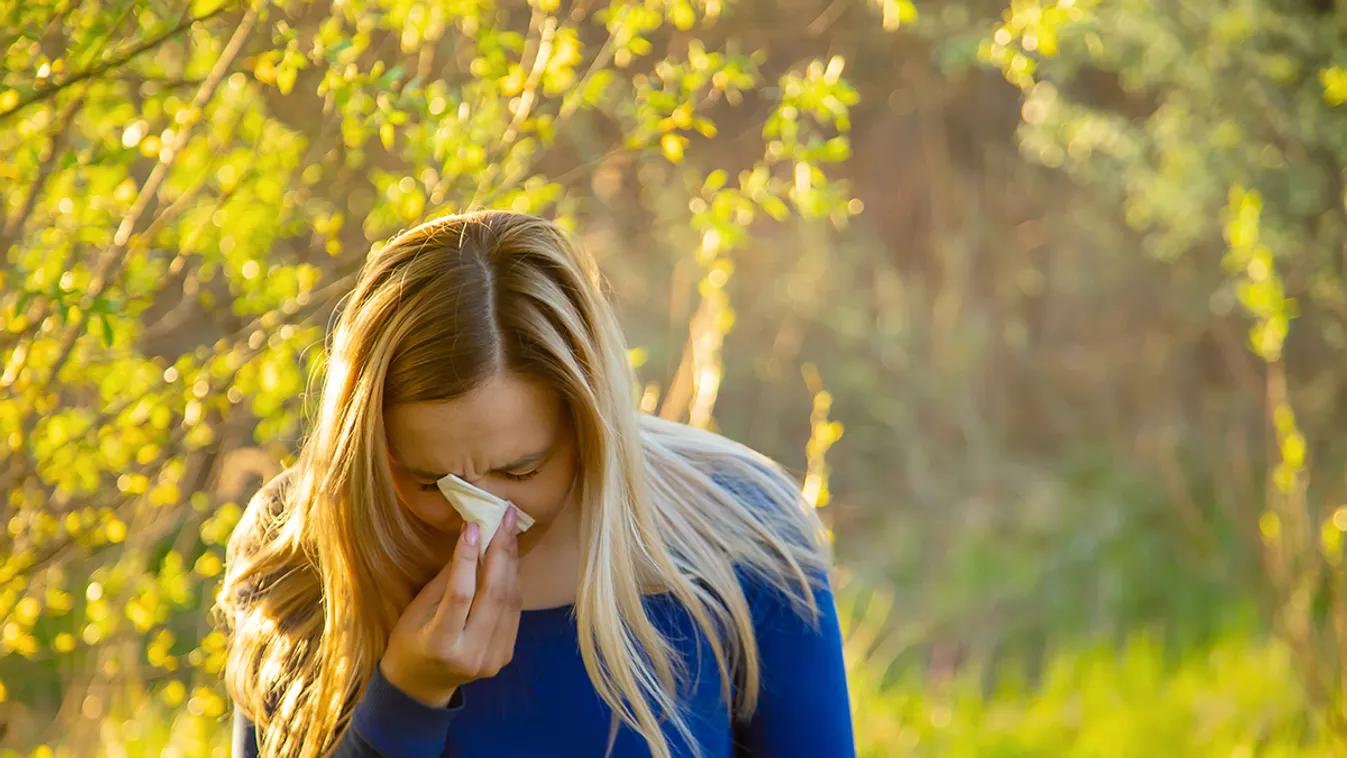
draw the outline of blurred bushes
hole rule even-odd
[[[0,154],[0,469],[8,540],[0,554],[0,743],[26,754],[45,741],[70,754],[225,755],[218,644],[202,617],[241,501],[291,453],[321,356],[322,327],[368,251],[400,228],[433,214],[484,205],[549,214],[577,229],[601,259],[634,347],[645,410],[718,428],[796,468],[838,536],[858,730],[866,755],[1321,755],[1341,702],[1342,518],[1344,154],[1341,11],[1265,0],[1203,9],[1146,2],[793,2],[439,5],[393,0],[331,4],[194,2],[187,11],[139,1],[89,3],[1,3]]]
[[[1099,201],[1120,203],[1123,218],[1150,257],[1168,264],[1204,299],[1190,301],[1184,327],[1209,333],[1238,308],[1251,322],[1243,343],[1262,363],[1241,365],[1244,393],[1216,412],[1224,427],[1259,438],[1268,453],[1252,456],[1266,472],[1256,493],[1258,544],[1272,596],[1270,620],[1290,649],[1322,720],[1343,735],[1343,677],[1347,627],[1329,619],[1347,614],[1341,544],[1347,520],[1343,482],[1344,350],[1347,346],[1347,296],[1342,251],[1347,248],[1347,199],[1342,178],[1347,161],[1337,63],[1347,37],[1347,17],[1331,4],[1244,3],[1198,12],[1194,6],[1089,3],[1013,4],[978,53],[1025,93],[1019,137],[1022,151],[1049,166],[1064,168]],[[1110,99],[1081,86],[1092,75],[1117,87]],[[1219,462],[1209,475],[1219,476],[1247,461]]]
[[[219,682],[221,640],[204,617],[222,567],[223,547],[250,489],[290,459],[322,360],[323,326],[368,254],[398,230],[434,215],[484,206],[546,214],[573,228],[587,227],[586,180],[609,159],[662,166],[658,181],[676,191],[675,221],[696,238],[665,260],[685,263],[696,311],[673,350],[689,345],[681,393],[664,401],[665,414],[709,425],[721,365],[719,341],[734,319],[723,290],[759,216],[839,225],[857,212],[845,185],[824,172],[848,156],[848,108],[856,102],[841,55],[790,61],[768,76],[765,52],[697,38],[725,9],[718,3],[575,5],[550,2],[448,6],[415,2],[294,3],[196,2],[187,5],[131,2],[5,4],[0,87],[0,247],[5,253],[0,304],[0,468],[7,539],[0,547],[0,714],[7,744],[25,751],[53,741],[67,754],[88,755],[98,747],[141,753],[167,738],[162,725],[131,720],[125,744],[104,734],[123,717],[186,710],[181,726],[194,741],[228,713]],[[752,148],[733,169],[709,168],[696,157],[718,136],[717,122],[752,104]]]

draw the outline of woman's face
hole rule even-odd
[[[576,440],[562,398],[555,390],[530,377],[502,373],[469,394],[449,401],[397,404],[385,410],[386,434],[395,490],[400,500],[414,515],[435,528],[456,536],[463,521],[434,483],[449,473],[512,503],[534,519],[539,533],[567,507],[577,472]]]

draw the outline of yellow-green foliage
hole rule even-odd
[[[736,43],[700,41],[726,9],[725,3],[614,1],[579,9],[553,2],[481,3],[357,0],[328,4],[231,0],[131,2],[0,2],[0,444],[5,539],[0,544],[0,713],[8,728],[4,742],[26,750],[53,734],[78,755],[100,745],[115,754],[158,754],[174,722],[181,755],[197,755],[227,706],[219,681],[222,641],[206,618],[249,476],[267,476],[291,456],[321,358],[325,321],[370,251],[400,229],[434,215],[484,206],[545,214],[572,228],[583,226],[590,174],[607,160],[642,162],[661,189],[674,191],[677,224],[702,235],[700,249],[680,251],[704,281],[698,298],[715,307],[701,327],[723,336],[734,319],[723,289],[760,216],[840,224],[857,212],[847,186],[824,173],[849,156],[849,110],[857,101],[841,55],[777,61]],[[752,98],[757,145],[733,171],[708,165],[701,153],[718,136],[717,122]],[[710,424],[719,354],[699,355],[710,371],[696,378],[699,423]]]
[[[1340,18],[1312,3],[1051,0],[821,3],[817,19],[767,5],[783,39],[815,39],[842,17],[931,41],[936,60],[994,66],[1023,96],[1017,148],[1083,187],[1062,209],[1025,205],[1014,234],[1047,239],[1081,208],[1114,222],[1078,256],[1033,247],[1021,272],[992,283],[976,263],[985,228],[955,228],[949,196],[964,179],[929,174],[930,192],[903,195],[936,219],[928,279],[898,268],[908,252],[833,246],[833,230],[863,210],[836,167],[850,160],[853,109],[917,113],[923,131],[944,136],[937,110],[897,98],[862,104],[847,49],[746,49],[732,24],[739,3],[704,0],[478,3],[407,0],[122,2],[0,1],[0,488],[4,533],[0,546],[0,756],[226,756],[228,705],[219,683],[223,641],[205,619],[246,482],[290,456],[322,355],[324,321],[370,250],[399,229],[433,214],[486,205],[545,214],[621,248],[626,199],[646,210],[645,250],[619,249],[604,264],[657,304],[631,319],[666,340],[633,347],[643,408],[715,428],[721,380],[757,361],[778,384],[805,376],[795,411],[732,410],[764,442],[796,447],[807,494],[830,522],[860,501],[873,506],[836,537],[847,566],[898,589],[892,619],[858,614],[852,587],[841,592],[858,736],[863,756],[1329,756],[1321,722],[1341,711],[1343,603],[1341,477],[1344,214],[1347,85]],[[1169,415],[1097,429],[1092,421],[1130,412],[1127,398],[1071,405],[1121,388],[1092,371],[1093,352],[1034,350],[1091,313],[1053,313],[1052,288],[1065,288],[1067,307],[1101,307],[1116,282],[1160,288],[1139,309],[1163,311],[1133,362],[1165,361],[1230,324],[1256,357],[1255,387],[1225,386],[1200,398],[1141,387]],[[1268,470],[1248,519],[1212,487],[1189,496],[1184,474],[1228,483],[1214,460]],[[1138,467],[1122,453],[1170,438],[1167,480],[1134,487]],[[1001,430],[1061,426],[1067,417],[1092,435],[1032,450]],[[1216,632],[1228,608],[1266,599],[1263,573],[1271,576],[1272,623]],[[1267,438],[1268,459],[1190,442],[1232,439],[1249,416]],[[758,343],[727,357],[727,335],[760,296]],[[1076,75],[1103,72],[1118,91],[1095,102]],[[945,642],[966,654],[951,672],[924,659]],[[1045,306],[1000,321],[1005,293]],[[865,456],[889,469],[863,480],[845,461]],[[959,85],[911,65],[926,93]],[[739,274],[756,253],[775,281]],[[863,349],[835,363],[830,337]],[[795,261],[778,253],[785,235],[803,250]],[[1169,279],[1127,261],[1159,260]],[[907,488],[859,493],[875,480]],[[950,154],[911,159],[950,167]],[[1216,417],[1212,436],[1187,434]]]

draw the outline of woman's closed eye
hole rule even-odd
[[[525,481],[534,477],[540,473],[540,467],[524,473],[506,472],[501,472],[502,476],[513,481]]]
[[[542,467],[539,467],[527,472],[500,472],[500,476],[512,481],[526,481],[535,477],[540,473]],[[438,485],[435,481],[428,483],[418,483],[418,488],[422,491],[434,491],[438,489]]]

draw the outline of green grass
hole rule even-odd
[[[872,661],[852,667],[851,678],[858,743],[862,757],[924,756],[998,758],[1079,756],[1083,758],[1149,758],[1153,756],[1213,756],[1227,757],[1329,756],[1331,746],[1305,717],[1308,710],[1286,650],[1280,644],[1248,634],[1231,634],[1204,650],[1192,652],[1173,663],[1161,644],[1141,634],[1120,647],[1058,651],[1050,658],[1039,684],[1030,688],[1022,678],[1001,671],[995,691],[986,693],[981,672],[970,668],[946,683],[927,682],[910,673],[884,685],[884,667]]]

